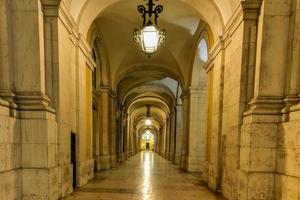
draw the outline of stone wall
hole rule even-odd
[[[11,117],[9,112],[8,103],[0,99],[0,192],[1,196],[0,199],[20,199],[22,194],[22,183],[20,177],[22,176],[21,163],[21,143],[20,124],[20,120],[15,117]]]
[[[279,125],[278,138],[276,166],[275,185],[274,192],[275,190],[275,195],[274,199],[300,199],[300,174],[299,170],[300,164],[300,118],[299,110],[291,114],[290,122],[286,122]]]

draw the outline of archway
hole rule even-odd
[[[141,134],[140,141],[140,150],[145,151],[153,151],[154,149],[155,143],[155,139],[154,135],[150,130],[146,130],[146,132]]]

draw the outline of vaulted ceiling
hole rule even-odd
[[[140,0],[63,0],[64,5],[68,8],[72,16],[78,25],[78,28],[84,37],[88,38],[91,32],[96,32],[100,42],[100,47],[105,51],[107,67],[110,73],[111,87],[118,92],[120,100],[133,121],[135,127],[144,130],[145,126],[146,106],[151,104],[153,115],[153,128],[159,129],[167,118],[174,107],[178,103],[179,91],[188,89],[194,64],[194,60],[199,41],[199,37],[204,27],[209,30],[212,38],[216,38],[223,33],[224,25],[228,22],[230,17],[240,1],[241,0],[159,0],[158,3],[164,5],[164,10],[160,16],[158,23],[159,27],[164,27],[167,31],[167,40],[151,58],[141,52],[141,48],[133,40],[133,30],[140,27],[142,22],[141,16],[137,11],[137,5],[144,4],[147,2]]]

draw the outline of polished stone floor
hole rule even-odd
[[[98,173],[90,183],[84,187],[76,189],[77,190],[65,199],[69,200],[147,200],[217,200],[222,199],[214,194],[205,187],[197,176],[181,171],[177,167],[155,153],[149,152],[142,152],[131,158],[123,164],[111,170]]]

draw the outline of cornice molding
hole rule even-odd
[[[181,99],[183,100],[187,99],[190,95],[191,94],[189,89],[187,90],[182,91],[182,94],[180,96]]]
[[[117,93],[108,86],[101,86],[99,89],[100,93],[107,93],[110,97],[115,98],[117,95]]]
[[[250,108],[249,110],[244,113],[244,116],[253,115],[280,115],[282,114],[282,110],[285,104],[284,103],[284,99],[281,97],[271,96],[268,96],[264,97],[257,97],[256,99],[252,99],[249,104]]]
[[[41,0],[42,4],[44,16],[54,17],[58,17],[59,13],[59,9],[61,2],[61,0]]]
[[[297,97],[295,97],[294,102],[298,101],[298,104],[295,104],[290,107],[290,112],[300,111],[300,95]]]
[[[90,45],[86,42],[85,38],[78,32],[78,28],[75,21],[74,20],[66,8],[64,4],[64,3],[59,0],[42,0],[43,6],[44,17],[57,17],[64,26],[68,32],[70,36],[70,39],[75,46],[79,48],[81,52],[85,55],[86,59],[86,63],[91,70],[93,71],[96,66],[96,64],[92,58],[91,53],[91,49]]]
[[[262,0],[249,0],[245,1],[242,1],[226,25],[225,28],[224,36],[225,46],[227,46],[229,45],[231,41],[231,37],[235,32],[243,21],[251,20],[255,20],[255,22],[258,18],[260,13],[261,3],[262,5]]]
[[[27,92],[23,92],[21,93],[16,93],[15,100],[15,101],[18,105],[18,110],[23,111],[47,111],[53,113],[55,113],[55,110],[51,107],[49,106],[50,100],[48,96],[47,95],[36,92],[36,93]]]
[[[96,66],[96,64],[92,57],[91,52],[92,51],[90,46],[89,45],[85,40],[82,35],[83,34],[78,34],[77,38],[75,39],[77,40],[76,43],[76,47],[78,47],[85,57],[86,58],[86,62],[87,66],[92,70],[90,71],[94,71],[94,70]]]
[[[0,98],[0,106],[7,107],[8,109],[9,105],[9,102]]]

